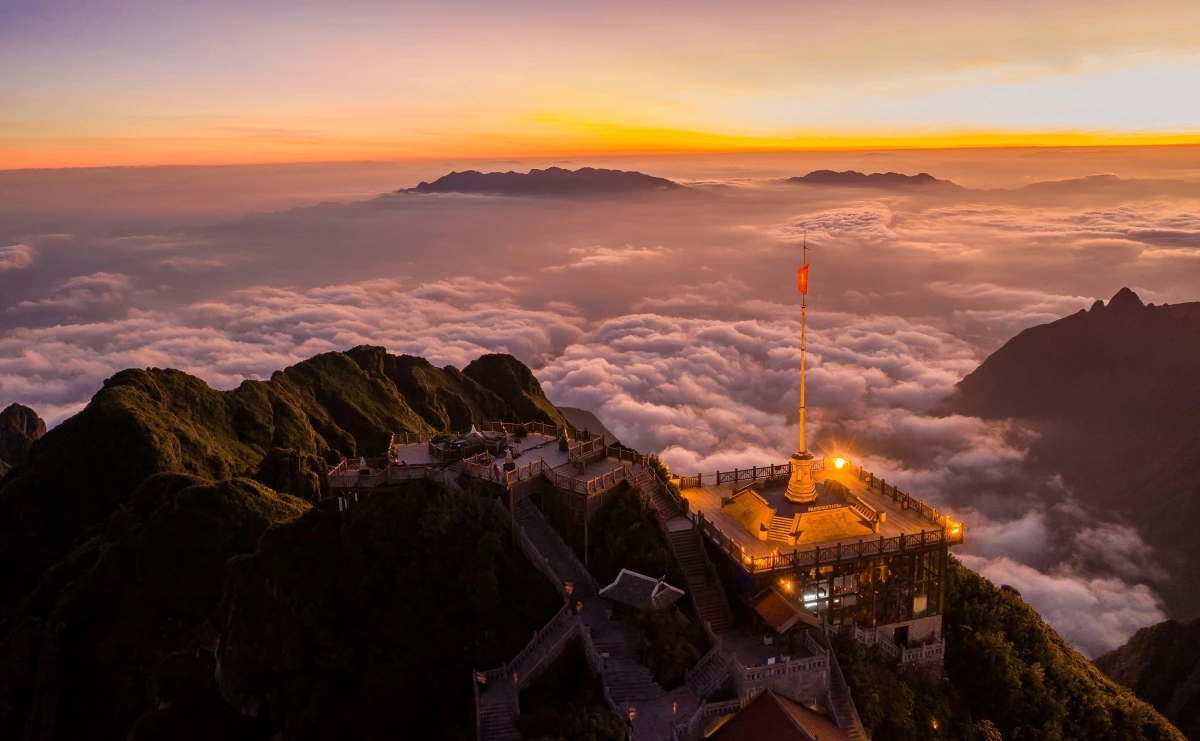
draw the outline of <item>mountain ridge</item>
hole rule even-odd
[[[221,738],[264,738],[262,722],[285,723],[286,711],[250,718],[215,685],[215,636],[231,630],[213,613],[226,589],[227,565],[256,551],[263,534],[309,515],[325,539],[341,520],[329,496],[328,466],[346,456],[379,454],[395,431],[437,431],[500,418],[564,423],[527,367],[508,355],[484,355],[463,369],[437,368],[422,358],[392,355],[381,347],[361,346],[342,352],[324,353],[274,373],[268,381],[247,381],[229,391],[215,391],[202,380],[173,369],[128,369],[112,375],[81,412],[46,433],[0,483],[0,738],[129,738],[164,738],[197,737],[189,728],[199,722]],[[431,537],[446,517],[468,521],[476,537],[456,551],[485,584],[502,583],[516,602],[506,606],[495,593],[479,605],[517,615],[502,640],[479,654],[497,662],[491,651],[514,653],[556,609],[555,592],[498,537],[503,526],[485,502],[433,501],[430,491],[409,506],[403,496],[372,504],[391,527],[429,510]],[[369,518],[359,526],[358,547],[371,552],[394,547],[391,531],[375,532]],[[337,564],[315,561],[306,565],[346,584],[361,585],[363,574],[341,573]],[[266,593],[255,590],[239,605],[240,624]],[[450,646],[437,638],[426,641],[433,651],[453,651],[457,633],[449,631]],[[258,670],[236,660],[225,668],[225,677]],[[317,586],[300,583],[298,600]]]
[[[476,170],[449,173],[432,182],[421,182],[416,187],[396,192],[421,194],[450,193],[509,196],[595,196],[679,190],[685,187],[673,181],[644,174],[640,172],[585,167],[574,171],[558,167],[550,167],[543,169],[531,169],[527,174],[513,171],[484,173]]]
[[[1097,658],[1094,663],[1113,680],[1132,689],[1141,698],[1150,703],[1190,738],[1200,738],[1200,617],[1185,621],[1170,620],[1140,629],[1126,644]]]
[[[962,187],[951,181],[936,178],[928,173],[922,172],[915,175],[909,175],[893,172],[867,174],[853,170],[842,171],[824,170],[816,170],[801,176],[788,178],[784,182],[807,185],[882,188],[890,189],[907,188],[934,188],[962,190]]]
[[[1039,432],[1032,446],[1030,462],[1036,470],[1062,474],[1067,485],[1086,494],[1092,505],[1136,526],[1147,544],[1158,551],[1171,578],[1155,582],[1171,617],[1186,617],[1200,612],[1200,593],[1190,586],[1200,575],[1200,546],[1191,528],[1200,516],[1200,450],[1193,442],[1200,433],[1200,312],[1200,303],[1145,305],[1133,291],[1123,287],[1107,304],[1097,300],[1090,309],[1023,331],[983,361],[978,368],[960,382],[949,406],[958,413],[990,419],[1007,418],[1023,420]]]

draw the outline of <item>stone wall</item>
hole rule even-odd
[[[894,630],[901,627],[908,626],[908,644],[918,644],[930,640],[941,638],[942,624],[942,615],[934,615],[913,620],[887,624],[878,626],[877,630],[890,638],[894,635]]]

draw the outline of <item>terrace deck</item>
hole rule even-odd
[[[840,470],[830,466],[813,474],[819,494],[816,502],[805,505],[788,502],[784,496],[787,484],[786,478],[776,477],[754,490],[768,506],[775,509],[774,517],[793,520],[796,515],[801,515],[799,536],[794,546],[780,539],[758,539],[758,526],[763,518],[764,507],[722,507],[722,500],[730,498],[736,488],[744,488],[745,482],[732,482],[685,488],[680,492],[687,501],[690,517],[700,515],[744,551],[745,556],[754,559],[770,558],[778,552],[804,551],[819,547],[823,549],[908,536],[908,540],[920,543],[961,542],[961,523],[950,523],[953,532],[943,533],[950,521],[912,499],[908,509],[903,506],[904,498],[897,499],[884,491],[889,487],[870,484],[873,479],[850,465]],[[844,498],[829,491],[825,483],[836,480],[876,510],[886,515],[877,532],[849,506]]]
[[[430,455],[428,442],[418,443],[402,444],[396,446],[398,452],[397,459],[409,465],[433,465],[443,463]]]

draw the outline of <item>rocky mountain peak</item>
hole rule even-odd
[[[43,420],[29,407],[14,403],[0,412],[0,464],[16,465],[24,461],[32,445],[46,433],[46,426]]]

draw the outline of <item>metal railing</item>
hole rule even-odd
[[[476,425],[476,429],[482,431],[504,432],[511,434],[517,433],[522,427],[529,433],[544,435],[557,438],[566,430],[569,439],[582,440],[585,432],[570,425],[562,426],[539,422],[483,422]],[[588,432],[589,438],[599,437],[596,433]]]
[[[613,445],[606,448],[606,456],[615,459],[632,463],[646,467],[650,466],[649,460],[650,456],[625,448]]]
[[[387,479],[389,482],[415,479],[428,477],[434,469],[426,465],[399,465],[397,466],[390,466],[387,470]]]
[[[915,499],[909,494],[901,491],[896,487],[857,466],[847,465],[848,470],[862,482],[867,484],[869,490],[878,492],[883,496],[889,497],[903,508],[915,510],[916,514],[945,529],[950,530],[958,529],[958,534],[961,534],[962,524],[952,520],[947,516],[940,513],[935,508],[924,505],[922,500]]]
[[[742,545],[722,531],[716,524],[703,516],[703,511],[685,514],[697,524],[703,533],[732,558],[749,574],[766,573],[776,570],[828,565],[859,560],[865,557],[898,553],[934,546],[959,544],[963,542],[961,524],[956,531],[936,530],[894,536],[823,547],[819,545],[803,550],[795,550],[759,557],[750,555]]]
[[[565,490],[590,496],[605,492],[622,482],[633,478],[626,465],[598,476],[587,479],[557,472],[547,465],[543,470],[544,475],[557,487]]]
[[[419,444],[428,442],[439,433],[427,432],[409,432],[392,433],[390,444],[394,446],[399,445]]]
[[[390,464],[387,458],[365,458],[366,468],[359,467],[364,459],[359,459],[345,459],[332,469],[328,475],[330,487],[336,489],[374,488],[395,482],[428,477],[436,470],[428,464]]]

